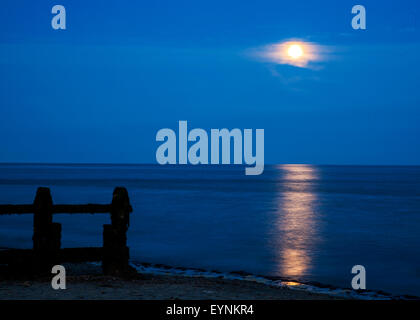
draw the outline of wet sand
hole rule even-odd
[[[302,300],[314,299],[318,300],[337,299],[337,297],[286,288],[275,287],[264,284],[243,280],[229,280],[217,278],[195,277],[167,275],[139,274],[128,279],[119,278],[101,275],[101,267],[88,264],[66,265],[67,275],[67,288],[63,290],[53,290],[51,286],[51,277],[34,280],[10,280],[4,279],[0,281],[0,299],[62,299],[71,300],[75,299],[100,300],[118,299],[129,300],[141,299],[145,300],[178,299],[185,300],[218,299],[237,300],[289,300],[293,299]]]

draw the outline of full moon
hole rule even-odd
[[[291,58],[296,59],[302,56],[303,55],[303,51],[300,45],[294,44],[288,48],[288,54]]]
[[[265,46],[260,52],[256,53],[265,60],[279,64],[285,64],[303,68],[311,67],[309,65],[325,59],[326,49],[322,46],[314,43],[298,40],[289,40]]]

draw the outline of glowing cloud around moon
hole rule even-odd
[[[303,68],[309,67],[310,63],[318,62],[322,60],[322,54],[324,50],[321,46],[313,43],[301,41],[286,41],[284,42],[278,43],[266,46],[261,50],[258,51],[258,56],[264,60],[278,64],[285,64]]]

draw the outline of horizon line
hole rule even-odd
[[[250,166],[246,163],[242,164],[200,164],[196,165],[190,164],[168,164],[162,165],[158,163],[130,163],[92,162],[1,162],[0,160],[0,165],[61,165],[88,165],[93,166],[97,165],[108,166],[137,166],[141,165],[152,166],[168,166],[172,167],[177,166],[189,166],[193,167],[206,166]],[[289,165],[303,165],[326,166],[368,166],[391,167],[416,167],[420,166],[420,164],[355,164],[332,164],[304,163],[265,163],[264,166]]]

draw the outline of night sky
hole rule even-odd
[[[177,130],[178,120],[187,120],[190,128],[248,128],[265,130],[265,163],[358,164],[420,164],[420,44],[419,1],[248,1],[112,1],[26,1],[2,0],[0,7],[0,162],[129,163],[155,163],[155,153],[159,143],[155,141],[156,132],[163,127]],[[259,59],[254,53],[267,46],[288,40],[297,40],[311,43],[325,49],[325,57],[313,65],[301,67]],[[64,5],[67,13],[67,30],[54,30],[51,26],[51,8],[56,4]],[[367,13],[367,30],[353,30],[351,8],[357,4],[365,5]]]

